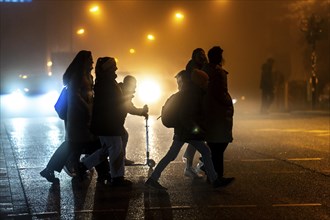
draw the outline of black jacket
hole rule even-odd
[[[94,88],[94,100],[92,121],[91,125],[91,129],[93,133],[99,136],[119,136],[123,135],[125,131],[124,126],[125,117],[127,113],[124,106],[124,100],[123,95],[121,89],[115,79],[114,73],[105,76],[101,79],[97,79]]]

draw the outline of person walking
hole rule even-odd
[[[233,119],[234,109],[232,99],[228,91],[228,85],[227,80],[228,72],[223,69],[223,49],[219,46],[213,46],[208,52],[209,63],[205,65],[203,69],[209,76],[209,82],[205,101],[206,121],[207,126],[206,129],[206,137],[207,145],[210,147],[212,155],[212,162],[213,162],[215,171],[217,172],[220,179],[224,184],[226,186],[233,182],[234,178],[233,177],[227,178],[224,177],[224,153],[229,143],[233,141],[232,129],[233,127]]]
[[[96,76],[94,91],[94,99],[93,112],[91,124],[91,130],[94,134],[99,136],[102,146],[103,147],[84,159],[80,165],[78,172],[79,177],[81,178],[85,175],[86,171],[92,168],[103,161],[107,161],[107,157],[109,157],[109,173],[111,177],[110,186],[128,186],[132,184],[132,182],[124,178],[125,171],[124,160],[124,152],[122,142],[122,137],[125,132],[124,123],[127,112],[124,102],[124,97],[121,89],[116,80],[117,76],[116,72],[117,68],[115,59],[111,57],[100,57],[97,61],[95,70]]]
[[[274,63],[274,59],[270,58],[268,58],[266,62],[262,65],[261,72],[260,88],[262,92],[261,97],[261,108],[260,113],[263,114],[267,114],[270,107],[273,102],[274,98],[274,94],[275,86],[273,68]]]
[[[218,176],[214,169],[211,157],[211,153],[209,148],[204,141],[204,115],[202,111],[202,102],[208,82],[208,78],[207,74],[199,70],[194,70],[191,77],[193,84],[183,84],[184,86],[179,92],[182,97],[180,109],[177,113],[179,117],[178,125],[174,127],[174,135],[172,144],[164,157],[159,162],[150,176],[145,183],[146,186],[152,188],[160,190],[167,190],[158,181],[161,175],[162,171],[166,168],[168,164],[176,158],[182,147],[186,143],[188,143],[195,147],[202,155],[203,159],[205,162],[206,171],[213,187],[217,188],[222,186],[223,184],[218,178]]]
[[[60,172],[69,160],[73,163],[74,168],[77,169],[80,156],[83,152],[90,152],[95,150],[100,147],[98,138],[90,132],[90,124],[92,109],[93,94],[92,90],[93,82],[91,72],[93,68],[93,62],[92,53],[89,51],[81,50],[75,57],[68,67],[63,76],[63,83],[67,90],[67,95],[68,103],[66,115],[64,120],[65,126],[65,140],[54,153],[50,159],[45,169],[40,172],[40,175],[45,178],[50,182],[57,182],[60,180],[55,177],[54,171]],[[98,181],[99,180],[107,178],[107,168],[104,163],[96,167],[99,175]]]
[[[124,98],[125,102],[124,103],[127,113],[132,114],[130,115],[144,116],[146,119],[148,116],[148,106],[144,104],[143,108],[139,108],[135,107],[132,101],[133,98],[136,91],[136,86],[137,82],[136,78],[130,75],[128,75],[124,77],[123,82],[119,83],[119,85],[123,93]],[[126,155],[126,151],[129,135],[127,130],[126,128],[124,134],[122,137],[122,141],[124,153],[124,159],[125,165],[130,165],[134,164],[134,161],[127,159]],[[127,115],[128,114],[126,114],[125,119]]]
[[[205,52],[202,48],[197,48],[193,50],[191,58],[187,64],[186,67],[184,74],[182,74],[184,72],[180,72],[181,74],[176,76],[177,80],[179,80],[182,82],[187,83],[191,83],[191,77],[193,70],[197,69],[200,70],[202,69],[204,65],[208,62],[207,59]],[[196,171],[193,167],[193,162],[196,151],[196,148],[190,144],[188,144],[183,156],[183,160],[185,164],[184,173],[185,176],[192,178],[201,178],[201,177]]]

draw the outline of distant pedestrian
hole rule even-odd
[[[262,65],[261,69],[261,73],[260,88],[262,92],[261,97],[261,108],[260,113],[263,114],[267,114],[272,103],[273,103],[275,86],[273,68],[274,63],[274,59],[270,58],[268,58],[266,62]]]
[[[214,169],[211,157],[211,153],[209,148],[204,141],[204,116],[202,106],[203,97],[208,83],[208,78],[207,74],[199,70],[194,70],[192,74],[192,84],[188,85],[180,90],[182,99],[180,105],[180,111],[178,112],[179,118],[178,126],[174,127],[174,135],[172,144],[169,150],[157,165],[151,175],[144,184],[147,186],[155,189],[166,190],[158,181],[161,175],[162,171],[166,168],[168,164],[176,158],[182,147],[186,143],[193,145],[202,155],[205,165],[206,171],[210,181],[215,188],[221,187],[223,183],[219,181],[218,176]]]
[[[213,46],[208,52],[209,63],[205,65],[203,69],[209,76],[209,83],[207,91],[205,106],[206,116],[206,141],[211,150],[213,163],[215,170],[218,174],[220,180],[225,185],[229,185],[234,179],[233,177],[227,178],[224,177],[224,153],[228,145],[233,139],[232,131],[233,125],[233,119],[234,109],[232,99],[228,91],[228,85],[227,80],[228,72],[223,69],[223,50],[218,46]]]
[[[56,182],[59,180],[55,176],[54,171],[61,172],[65,164],[70,160],[75,168],[77,168],[81,153],[89,153],[100,147],[98,137],[94,136],[90,131],[90,123],[92,111],[93,94],[92,89],[93,84],[92,77],[90,73],[93,68],[93,60],[91,51],[79,51],[78,53],[68,67],[63,76],[63,83],[67,88],[68,94],[68,105],[65,122],[65,140],[54,153],[48,163],[45,169],[39,174],[50,182]],[[98,172],[100,174],[107,173],[107,167],[104,167],[104,164],[100,164]]]
[[[148,117],[148,107],[149,106],[145,105],[141,108],[139,108],[135,107],[132,101],[133,98],[136,91],[136,86],[137,82],[136,78],[130,75],[126,75],[128,76],[125,76],[122,83],[118,83],[123,93],[124,98],[125,102],[124,103],[127,113],[134,115]],[[126,129],[125,128],[125,132],[122,137],[124,154],[124,159],[125,165],[130,165],[134,164],[134,161],[127,159],[126,154],[126,149],[128,141],[129,135]]]
[[[86,171],[92,168],[103,161],[107,161],[107,157],[109,157],[109,166],[111,178],[111,182],[110,185],[115,186],[126,186],[131,185],[131,181],[125,179],[124,152],[122,142],[122,137],[125,133],[124,123],[127,112],[125,108],[124,97],[121,89],[116,80],[117,76],[116,72],[117,68],[115,59],[111,57],[102,57],[97,60],[96,69],[96,77],[94,89],[94,98],[93,113],[91,125],[91,129],[94,134],[98,135],[102,144],[102,148],[85,158],[80,165],[79,173],[79,177],[83,177]]]

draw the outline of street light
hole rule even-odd
[[[154,41],[155,39],[154,35],[150,34],[149,35],[148,33],[147,38],[149,41]]]
[[[76,32],[78,35],[83,35],[85,33],[85,29],[83,28],[78,29]]]
[[[316,48],[316,44],[317,40],[319,40],[322,34],[322,23],[325,21],[321,17],[313,13],[310,17],[301,21],[301,31],[302,31],[307,34],[306,35],[306,39],[309,44],[311,44],[312,48],[311,59],[311,73],[312,73],[310,78],[309,81],[311,88],[312,107],[314,110],[316,103],[317,96],[316,98],[316,96],[318,80],[316,73],[316,63],[317,59]]]

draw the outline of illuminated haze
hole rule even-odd
[[[212,46],[219,45],[224,49],[225,68],[229,73],[229,91],[233,97],[239,99],[245,95],[247,101],[259,100],[260,65],[270,56],[274,57],[276,61],[276,68],[288,77],[306,78],[306,74],[301,65],[296,65],[301,57],[294,55],[300,52],[301,34],[295,22],[289,22],[289,4],[294,1],[238,1],[229,0],[225,1],[107,1],[93,2],[99,5],[100,10],[98,15],[93,15],[87,11],[92,4],[86,1],[35,1],[23,4],[1,4],[1,86],[3,90],[6,86],[3,81],[10,80],[22,72],[45,72],[45,63],[52,52],[59,52],[78,51],[82,49],[92,50],[95,64],[98,56],[112,56],[118,59],[118,80],[122,79],[123,75],[129,73],[134,75],[139,79],[146,77],[154,78],[160,83],[163,90],[162,102],[170,93],[176,90],[174,75],[184,68],[190,58],[193,49],[200,47],[207,52]],[[86,29],[84,36],[77,36],[74,32],[79,26]],[[183,21],[175,21],[174,16],[175,12],[181,12],[184,16]],[[148,41],[146,37],[150,32],[155,36],[155,41]],[[132,54],[128,51],[132,48],[136,51]],[[61,76],[63,73],[53,73]]]

